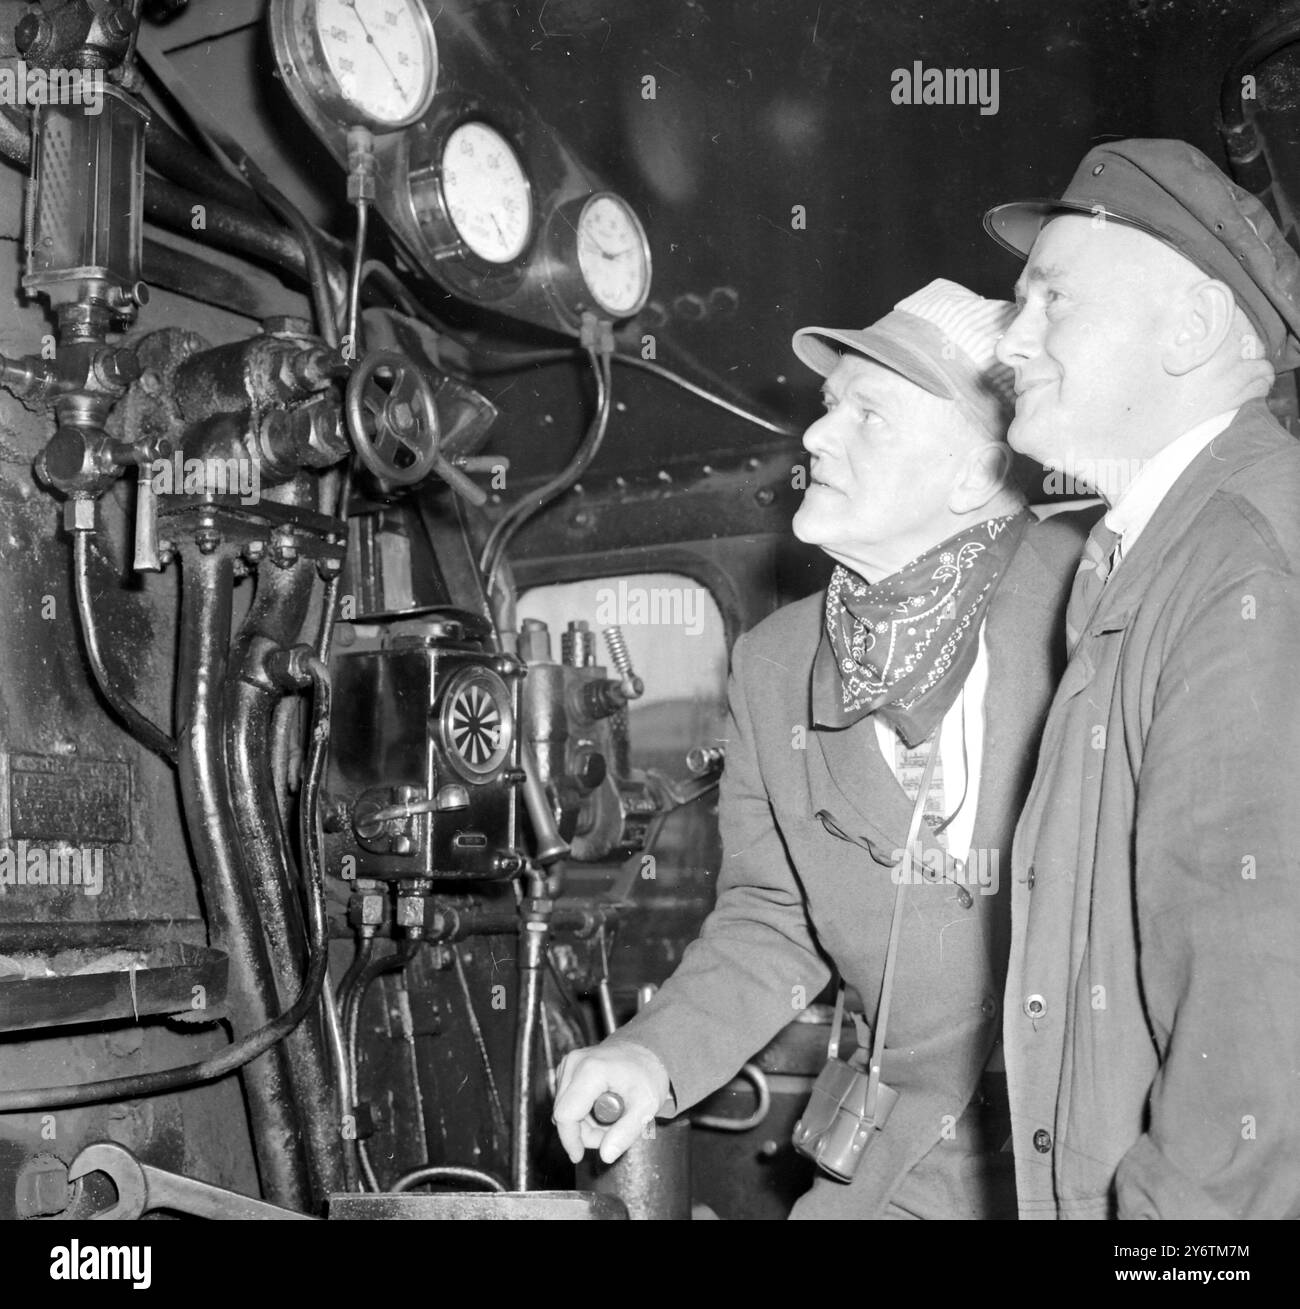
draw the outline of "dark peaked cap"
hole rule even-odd
[[[1279,372],[1300,366],[1300,257],[1285,240],[1262,203],[1229,180],[1202,152],[1181,140],[1129,139],[1099,145],[1086,154],[1061,199],[1016,202],[995,207],[984,216],[984,228],[1002,244],[1024,258],[1047,219],[1067,213],[1099,214],[1135,227],[1164,242],[1207,274],[1229,285],[1240,307],[1259,333],[1268,357]]]

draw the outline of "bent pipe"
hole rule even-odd
[[[309,609],[315,569],[311,560],[301,560],[286,570],[265,563],[258,571],[257,592],[236,642],[225,689],[225,737],[231,787],[232,837],[241,852],[268,949],[272,972],[282,1004],[301,989],[306,949],[305,927],[297,890],[302,880],[282,827],[271,768],[274,715],[283,693],[267,671],[267,658],[294,644]],[[348,1188],[340,1122],[330,1061],[316,1014],[286,1038],[289,1079],[301,1118],[315,1200]]]
[[[222,694],[227,672],[232,613],[233,555],[224,549],[204,555],[192,540],[180,534],[182,612],[177,685],[177,766],[184,814],[214,945],[229,955],[229,1012],[236,1036],[262,1025],[277,1011],[273,977],[248,884],[236,847],[229,839],[232,824],[222,726]],[[242,1071],[263,1191],[273,1203],[306,1211],[312,1195],[306,1163],[299,1146],[295,1107],[285,1074],[283,1045],[246,1064]]]

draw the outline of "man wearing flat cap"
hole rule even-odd
[[[941,279],[905,299],[865,330],[804,328],[793,339],[797,355],[824,378],[825,413],[805,433],[811,483],[793,522],[796,536],[823,549],[837,564],[827,590],[778,611],[740,639],[733,650],[727,757],[719,808],[724,849],[716,906],[674,975],[636,1018],[600,1046],[567,1056],[553,1115],[574,1162],[594,1146],[608,1162],[625,1151],[653,1115],[684,1112],[725,1083],[840,974],[875,1028],[860,1046],[880,1048],[879,1081],[898,1096],[883,1127],[864,1129],[851,1183],[822,1176],[796,1206],[797,1217],[1014,1217],[1004,1075],[996,1049],[1008,925],[1002,869],[1050,696],[1064,658],[1060,624],[1083,533],[1062,519],[1037,524],[1006,480],[1010,374],[993,360],[994,344],[1013,310]],[[620,1095],[627,1108],[615,1125],[603,1128],[590,1113],[606,1091]],[[892,1001],[880,1003],[892,957]]]
[[[1016,288],[1020,311],[998,345],[998,357],[1015,371],[1017,398],[1011,445],[1097,488],[1110,507],[1090,536],[1066,612],[1070,660],[1048,716],[1033,786],[1016,834],[1012,881],[1013,931],[1005,1007],[1005,1039],[1021,1216],[1076,1218],[1300,1217],[1300,572],[1300,449],[1264,403],[1276,373],[1300,362],[1300,263],[1260,203],[1234,185],[1200,152],[1180,141],[1122,140],[1090,150],[1060,200],[1002,205],[985,216],[989,233],[1028,260]]]

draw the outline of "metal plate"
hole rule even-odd
[[[122,843],[131,840],[131,767],[124,761],[86,759],[61,755],[10,752],[8,756],[8,830],[5,837],[64,840],[77,844]]]
[[[331,1219],[434,1220],[608,1220],[627,1219],[628,1211],[622,1201],[612,1196],[580,1191],[539,1191],[518,1193],[476,1192],[449,1192],[429,1195],[408,1193],[369,1195],[339,1194],[330,1196],[327,1216]]]

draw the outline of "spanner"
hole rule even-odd
[[[313,1219],[313,1216],[287,1209],[208,1183],[147,1165],[138,1160],[130,1150],[114,1142],[98,1142],[85,1147],[74,1159],[68,1170],[69,1181],[75,1181],[95,1171],[106,1173],[117,1188],[118,1198],[114,1207],[92,1215],[96,1219],[136,1219],[149,1210],[164,1209],[207,1219],[273,1219],[278,1220]]]

